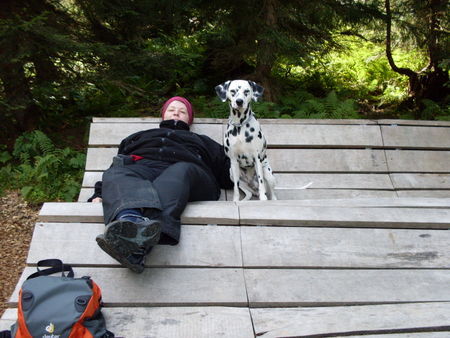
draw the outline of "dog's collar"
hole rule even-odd
[[[245,120],[241,122],[237,122],[237,123],[232,121],[231,117],[229,117],[228,122],[228,124],[230,124],[234,126],[235,127],[240,127],[245,124],[249,121],[252,115],[252,111],[249,109],[247,116]]]

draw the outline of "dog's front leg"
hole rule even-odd
[[[231,158],[230,159],[230,169],[231,179],[234,183],[233,201],[239,201],[240,196],[238,183],[240,178],[240,167],[238,162],[237,159]]]
[[[255,159],[255,167],[258,183],[259,196],[260,200],[266,200],[268,199],[266,193],[266,187],[264,181],[264,176],[263,171],[262,164],[257,155],[256,154]]]

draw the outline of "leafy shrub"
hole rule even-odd
[[[432,120],[430,119],[443,120],[450,121],[450,105],[446,105],[445,107],[441,107],[440,105],[433,101],[431,100],[425,99],[421,101],[423,102],[422,103],[425,107],[421,115],[425,119],[427,119]]]
[[[4,155],[7,160],[3,163],[4,165],[0,170],[0,191],[7,188],[16,189],[20,189],[23,196],[27,201],[37,204],[46,201],[55,201],[60,200],[69,201],[73,201],[79,193],[85,160],[85,154],[81,153],[69,148],[60,149],[55,147],[53,143],[45,134],[40,131],[32,131],[24,134],[17,139],[15,144],[12,158],[8,158]]]

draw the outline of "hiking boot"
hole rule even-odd
[[[101,234],[96,237],[96,240],[101,249],[109,255],[116,260],[123,266],[137,273],[141,273],[144,271],[145,251],[143,250],[128,255],[122,250],[118,247],[114,245],[106,239],[104,234]]]
[[[124,215],[119,219],[110,223],[106,227],[104,234],[97,236],[96,240],[99,246],[107,253],[123,265],[136,272],[143,272],[143,262],[145,258],[145,254],[150,251],[151,247],[157,244],[159,240],[161,231],[159,221],[155,220],[151,220],[143,216],[129,215]]]

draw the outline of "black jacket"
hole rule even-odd
[[[229,172],[230,166],[230,162],[221,145],[205,135],[199,135],[189,131],[189,126],[182,121],[170,120],[160,122],[160,128],[151,129],[137,132],[123,139],[119,146],[118,154],[143,156],[146,159],[171,162],[175,163],[180,161],[196,163],[201,166],[209,173],[214,176],[221,188],[228,189],[233,187]],[[95,186],[95,194],[87,201],[91,201],[96,197],[101,197],[101,182],[97,182]]]

